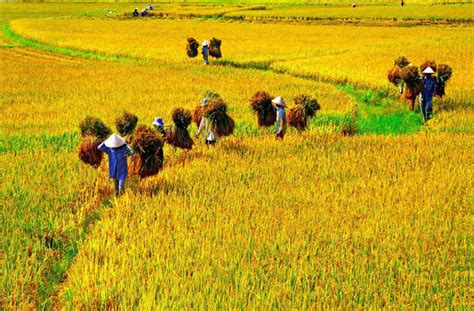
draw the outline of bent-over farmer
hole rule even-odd
[[[98,149],[104,152],[108,155],[109,161],[109,177],[114,180],[115,191],[115,195],[118,196],[124,193],[125,187],[125,180],[128,175],[128,171],[127,158],[132,152],[130,148],[122,137],[114,133],[106,140],[98,146]]]

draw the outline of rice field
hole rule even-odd
[[[401,13],[397,1],[384,12],[378,0],[359,3],[372,4],[355,13],[339,5],[317,6],[263,4],[265,9],[256,9],[257,0],[244,3],[156,4],[165,15],[133,20],[124,15],[134,3],[1,3],[0,17],[4,33],[0,37],[0,110],[3,118],[0,127],[1,206],[0,309],[294,309],[415,308],[472,309],[473,251],[473,119],[472,64],[473,53],[471,3],[433,7],[414,0],[421,9]],[[138,114],[140,124],[150,125],[156,115],[170,125],[173,108],[194,109],[206,91],[218,92],[228,105],[228,113],[237,122],[234,135],[221,139],[215,148],[207,148],[199,138],[190,152],[164,147],[164,168],[158,175],[141,180],[135,176],[128,177],[124,196],[116,199],[105,160],[97,170],[80,162],[77,153],[80,137],[78,124],[87,115],[97,116],[112,127],[117,116],[125,110]],[[418,112],[411,112],[385,77],[395,58],[403,54],[417,64],[428,58],[453,66],[454,74],[443,100],[435,99],[435,117],[424,126]],[[249,100],[259,89],[284,98],[291,108],[294,97],[305,93],[318,99],[321,108],[302,134],[290,128],[283,142],[274,140],[274,128],[259,128]],[[201,40],[213,36],[222,40],[223,59],[203,67],[200,58],[188,59],[184,47],[189,35]],[[390,23],[391,18],[420,20],[427,11],[434,13],[429,19],[446,21],[429,25]],[[372,20],[355,26],[342,22],[344,18]],[[197,129],[194,124],[190,126],[191,138]]]

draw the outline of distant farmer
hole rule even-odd
[[[209,55],[209,46],[210,42],[207,40],[205,40],[202,44],[202,52],[201,52],[203,56],[204,62],[205,65],[209,65],[209,59],[208,61]]]
[[[285,108],[287,107],[283,99],[279,96],[279,97],[273,99],[272,101],[276,106],[277,110],[276,117],[276,138],[279,139],[283,139],[286,132],[287,125]]]
[[[109,162],[109,177],[113,179],[115,188],[115,195],[118,196],[124,193],[125,187],[125,180],[128,174],[127,157],[132,154],[131,150],[122,137],[114,133],[106,140],[98,146],[98,149],[108,154]]]
[[[143,17],[147,15],[148,13],[148,8],[146,8],[141,11],[141,16]]]
[[[423,117],[425,122],[432,118],[432,99],[436,92],[436,79],[432,76],[435,72],[430,66],[423,71],[424,75],[422,79],[424,87],[421,93],[421,102],[420,106]]]
[[[403,7],[405,3],[405,0],[401,0],[401,6]]]
[[[134,17],[140,16],[139,15],[139,8],[135,8],[132,14]]]
[[[166,137],[166,132],[164,128],[165,126],[163,121],[161,117],[156,117],[153,122],[153,125],[158,132],[162,135],[163,139],[167,138]]]
[[[215,145],[217,141],[217,137],[212,130],[211,127],[209,120],[203,115],[201,119],[199,127],[197,133],[196,132],[195,136],[197,139],[203,130],[205,133],[206,141],[205,141],[207,146],[213,146]],[[204,98],[201,103],[202,108],[208,104],[208,98]]]
[[[149,10],[153,10],[153,7],[151,3],[149,5],[148,3],[148,8]]]
[[[354,3],[356,2],[352,3],[352,8],[356,8],[356,3]]]

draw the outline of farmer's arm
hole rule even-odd
[[[196,132],[195,136],[198,137],[206,125],[205,118],[201,118],[201,120],[197,133]]]
[[[127,146],[127,151],[125,155],[127,156],[131,156],[134,152],[134,151],[127,143],[126,148]]]
[[[103,152],[108,153],[109,148],[106,146],[105,145],[104,141],[103,143],[101,143],[98,147],[99,150]]]

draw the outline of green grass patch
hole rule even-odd
[[[67,151],[71,151],[76,150],[79,143],[79,135],[75,132],[67,132],[59,135],[51,135],[43,133],[38,135],[16,135],[0,137],[0,153],[10,152],[15,154],[24,151],[36,151],[40,149],[48,149],[56,152],[64,150]]]

